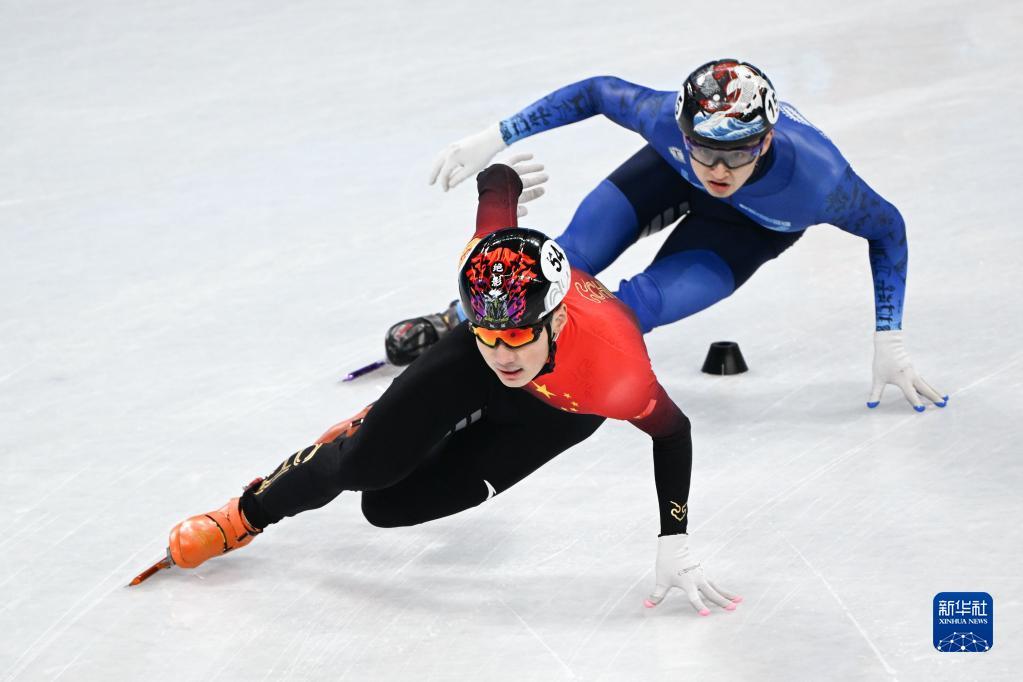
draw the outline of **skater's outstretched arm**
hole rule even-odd
[[[552,92],[509,117],[448,146],[436,157],[430,173],[430,185],[439,180],[444,192],[482,170],[498,153],[514,142],[532,135],[598,115],[603,115],[618,124],[649,138],[656,123],[658,110],[664,102],[664,97],[674,94],[654,90],[611,76],[597,76],[567,85]]]
[[[892,384],[898,386],[907,401],[919,412],[924,411],[923,397],[939,407],[945,407],[948,398],[935,389],[916,372],[905,347],[902,327],[908,260],[908,248],[905,223],[897,208],[878,194],[848,166],[835,188],[828,194],[822,221],[868,240],[875,299],[876,328],[874,342],[873,382],[867,406],[873,408],[879,404],[885,385]]]

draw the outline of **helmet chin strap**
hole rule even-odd
[[[760,154],[754,162],[754,168],[749,178],[747,179],[746,184],[752,183],[760,179],[773,164],[774,144],[764,153]]]
[[[546,362],[534,379],[546,374],[553,372],[555,368],[555,356],[557,348],[552,329],[551,322],[553,314],[544,322],[544,327],[548,334],[548,356]]]

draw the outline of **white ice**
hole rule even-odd
[[[1018,680],[1023,662],[1021,462],[1023,368],[1019,204],[1022,5],[984,0],[744,3],[423,3],[8,0],[0,15],[0,680]],[[381,355],[383,331],[394,320],[440,308],[453,294],[453,266],[473,223],[475,195],[469,182],[446,194],[425,184],[431,161],[444,145],[518,110],[557,86],[600,73],[670,90],[699,62],[736,55],[763,67],[786,99],[833,138],[862,176],[907,218],[911,256],[905,323],[910,353],[922,376],[951,397],[949,408],[916,414],[891,386],[878,410],[867,410],[874,315],[866,242],[821,225],[721,305],[647,337],[661,381],[694,422],[691,542],[713,580],[746,597],[737,611],[699,618],[678,594],[653,611],[640,606],[652,586],[657,520],[648,439],[629,425],[614,422],[519,485],[469,513],[410,529],[380,530],[362,520],[355,494],[274,527],[245,550],[190,571],[168,571],[131,590],[127,580],[162,554],[173,523],[221,504],[244,484],[377,396],[395,375],[390,369],[346,385],[338,376]],[[553,179],[525,223],[558,234],[584,195],[643,142],[605,119],[594,119],[519,143],[546,164]],[[985,654],[940,654],[931,646],[931,601],[938,591],[987,591],[994,597],[995,647]],[[752,371],[716,379],[698,372],[707,346],[719,338],[739,341]],[[602,277],[611,286],[649,262],[664,233],[633,248]]]

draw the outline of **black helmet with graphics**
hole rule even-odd
[[[471,245],[459,268],[459,291],[463,310],[472,326],[496,330],[534,326],[545,322],[567,294],[571,276],[567,256],[554,240],[536,230],[515,227],[495,231]]]
[[[719,59],[705,64],[693,71],[685,81],[676,99],[675,114],[679,127],[688,138],[700,145],[726,150],[752,145],[771,131],[778,119],[779,107],[774,87],[766,75],[753,65],[733,59]]]

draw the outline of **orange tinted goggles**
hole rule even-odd
[[[539,339],[544,325],[543,323],[530,327],[513,328],[497,330],[471,325],[474,335],[485,345],[492,348],[496,347],[499,341],[511,348],[518,348],[529,344]]]

